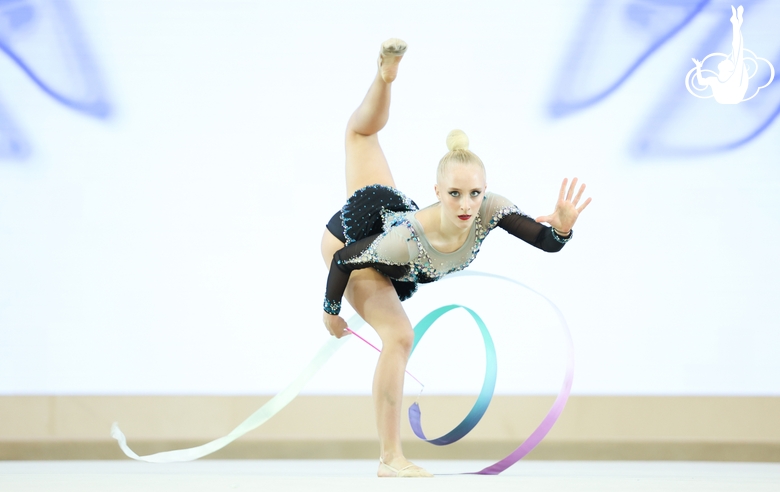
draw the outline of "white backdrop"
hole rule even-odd
[[[286,385],[328,337],[320,319],[326,272],[318,247],[325,222],[344,203],[343,129],[373,77],[378,46],[386,37],[399,36],[411,45],[393,89],[392,119],[380,137],[399,188],[422,206],[432,203],[435,170],[448,131],[461,127],[488,168],[488,188],[511,199],[532,216],[551,213],[562,177],[579,176],[594,200],[576,226],[576,237],[560,254],[541,253],[501,231],[492,233],[471,269],[510,276],[549,296],[567,316],[577,351],[575,394],[647,394],[780,395],[780,331],[775,307],[780,289],[779,239],[780,123],[770,124],[757,137],[728,151],[646,153],[637,141],[673,135],[679,144],[708,136],[707,146],[728,140],[731,124],[757,128],[777,105],[780,80],[760,93],[751,106],[727,107],[679,93],[692,58],[704,58],[714,27],[728,32],[729,4],[715,2],[648,57],[609,96],[562,117],[548,110],[572,88],[588,89],[576,60],[595,70],[619,64],[632,42],[652,45],[655,30],[588,33],[590,7],[584,2],[392,2],[388,2],[78,1],[70,3],[113,112],[105,118],[95,118],[63,105],[36,86],[11,58],[0,53],[0,103],[29,144],[29,153],[0,160],[0,394],[269,394]],[[423,286],[407,306],[413,322],[440,305],[456,302],[471,306],[484,317],[499,347],[499,394],[556,393],[564,372],[560,330],[546,305],[530,293],[491,281],[458,278]],[[435,326],[409,364],[430,393],[477,393],[485,362],[480,340],[467,317],[455,313]],[[355,339],[306,389],[314,393],[369,393],[376,353]],[[780,53],[780,40],[768,24],[774,6],[745,4],[745,45],[768,59]],[[652,1],[598,2],[608,9],[659,8]],[[588,40],[609,50],[578,55],[575,47]],[[710,45],[729,50],[729,38],[718,37]],[[54,2],[31,2],[41,12]]]

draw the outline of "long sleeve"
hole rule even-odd
[[[512,213],[505,216],[499,221],[497,225],[511,234],[532,245],[546,252],[559,252],[565,244],[555,239],[552,233],[552,228],[536,222],[535,220],[521,213]]]
[[[370,236],[354,242],[337,251],[333,256],[328,277],[323,308],[328,314],[336,314],[340,312],[342,298],[346,289],[351,273],[356,270],[372,267],[392,279],[400,279],[407,275],[411,269],[410,261],[417,253],[415,244],[409,240],[409,235],[405,228],[395,228],[380,234]]]
[[[563,247],[566,240],[560,241],[555,238],[551,227],[539,223],[524,213],[507,199],[499,195],[491,194],[486,198],[484,205],[486,216],[491,217],[488,228],[499,227],[529,244],[547,252],[559,252]]]

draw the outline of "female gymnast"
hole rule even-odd
[[[388,122],[391,88],[407,46],[401,39],[389,39],[381,45],[377,74],[364,99],[349,120],[346,131],[346,169],[347,203],[327,224],[321,246],[323,258],[330,269],[326,290],[323,319],[328,331],[338,339],[348,333],[346,322],[338,314],[344,296],[361,317],[376,330],[382,341],[382,350],[375,372],[372,389],[380,444],[379,477],[431,477],[430,473],[406,460],[401,449],[400,426],[404,373],[414,338],[412,326],[400,302],[414,294],[418,283],[427,283],[464,268],[474,259],[483,240],[492,229],[500,227],[530,244],[548,252],[559,251],[572,236],[572,227],[590,199],[577,206],[585,187],[581,186],[575,195],[576,177],[568,188],[564,178],[554,212],[535,220],[525,215],[506,198],[486,191],[486,175],[482,161],[468,149],[468,140],[463,132],[455,130],[447,137],[448,153],[440,160],[434,190],[439,201],[423,210],[397,190],[387,162],[378,142],[377,134]]]

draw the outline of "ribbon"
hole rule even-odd
[[[297,396],[306,384],[350,337],[343,337],[339,339],[331,338],[322,346],[315,356],[293,382],[281,391],[227,435],[197,447],[163,452],[145,456],[140,456],[130,449],[122,432],[117,423],[113,423],[111,430],[111,436],[117,440],[120,447],[127,456],[136,460],[154,463],[166,463],[192,461],[217,451],[247,433],[263,424],[281,410]],[[366,324],[356,313],[347,321],[354,331]]]
[[[486,326],[480,317],[472,310],[467,307],[459,305],[450,305],[438,308],[424,317],[414,328],[415,337],[411,353],[413,353],[419,342],[434,322],[444,314],[454,309],[461,308],[467,311],[475,321],[481,332],[485,346],[486,358],[486,369],[482,388],[473,407],[461,423],[456,426],[453,430],[441,437],[433,439],[427,439],[421,427],[421,411],[417,401],[410,406],[408,411],[410,423],[414,433],[419,438],[432,444],[441,446],[450,444],[459,440],[469,433],[478,423],[484,415],[491,401],[495,387],[497,372],[496,350]]]
[[[115,422],[111,427],[111,436],[117,440],[122,451],[129,457],[139,461],[163,463],[191,461],[207,455],[218,450],[266,422],[294,399],[308,382],[349,338],[343,337],[339,339],[332,338],[323,346],[296,379],[227,435],[197,447],[163,452],[145,456],[139,456],[129,448],[124,435]],[[415,335],[412,352],[427,331],[440,316],[454,309],[462,308],[470,314],[481,331],[486,351],[486,370],[482,388],[473,407],[461,423],[445,435],[434,439],[426,439],[421,424],[421,411],[416,401],[409,409],[409,418],[414,432],[419,438],[436,445],[446,445],[461,439],[477,425],[487,409],[492,398],[496,382],[497,368],[495,347],[485,324],[475,312],[465,306],[449,305],[433,310],[414,327]],[[530,452],[549,432],[561,414],[570,394],[573,377],[574,357],[573,344],[568,326],[561,312],[553,302],[537,291],[511,278],[487,273],[463,271],[449,276],[474,276],[492,278],[512,283],[528,290],[545,300],[556,314],[562,327],[567,355],[567,365],[562,388],[547,415],[526,440],[508,456],[494,464],[472,474],[497,475],[516,463]],[[366,323],[356,313],[347,322],[350,332],[354,333]],[[358,335],[359,339],[372,346],[368,341]]]
[[[563,315],[556,305],[548,298],[532,288],[513,279],[499,275],[481,272],[473,272],[463,271],[451,276],[474,276],[492,278],[512,283],[530,291],[545,300],[555,313],[559,321],[564,337],[564,343],[566,351],[566,368],[562,386],[556,399],[547,414],[542,421],[526,440],[512,452],[504,458],[496,463],[476,472],[472,472],[469,474],[490,475],[496,475],[501,473],[524,457],[539,444],[552,428],[563,411],[571,391],[574,367],[574,347],[570,331]],[[486,342],[486,351],[488,347]]]

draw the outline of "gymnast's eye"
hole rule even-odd
[[[471,192],[471,196],[474,197],[478,197],[481,193],[481,191],[477,190],[475,190]]]
[[[457,191],[450,191],[449,194],[453,197],[457,197],[461,194]]]

